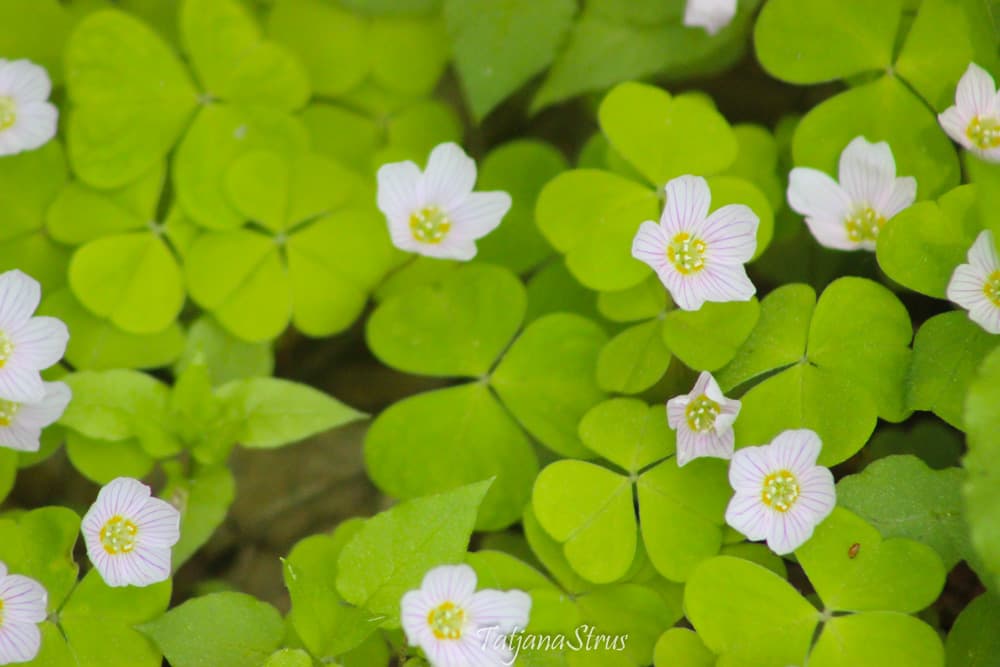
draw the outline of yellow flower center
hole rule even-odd
[[[674,237],[667,248],[667,258],[674,265],[678,272],[684,275],[696,273],[705,267],[704,254],[706,250],[706,244],[701,240],[696,238],[685,232],[681,232]]]
[[[848,238],[853,242],[875,241],[886,220],[870,207],[865,207],[857,210],[846,218],[844,223],[847,231]]]
[[[17,414],[20,408],[20,404],[13,402],[0,399],[0,427],[5,427],[10,426]]]
[[[450,601],[444,603],[430,611],[427,620],[435,637],[440,640],[457,640],[461,638],[465,619],[465,611]]]
[[[984,284],[983,291],[987,298],[996,306],[1000,309],[1000,270],[996,270],[989,276]]]
[[[0,370],[4,367],[12,355],[14,349],[14,345],[8,336],[2,331],[0,331]]]
[[[787,470],[781,470],[765,477],[762,487],[762,502],[772,509],[783,513],[788,511],[796,502],[800,494],[800,486],[796,477],[793,473]]]
[[[135,548],[138,529],[135,523],[117,514],[107,521],[100,531],[100,540],[107,554],[114,555],[132,552]]]
[[[17,119],[17,106],[15,100],[8,96],[0,96],[0,131],[6,130],[13,126]]]
[[[435,206],[431,206],[416,212],[410,216],[410,228],[414,239],[421,243],[436,244],[441,243],[451,228],[452,224],[450,220],[441,209]]]
[[[1000,146],[1000,122],[996,118],[976,116],[970,123],[966,131],[966,135],[975,146],[980,149],[988,149]]]
[[[685,410],[685,414],[689,428],[693,431],[701,433],[711,430],[714,426],[716,418],[721,409],[719,404],[709,398],[705,395],[701,395],[689,403]]]

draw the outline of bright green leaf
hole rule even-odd
[[[844,665],[859,667],[882,667],[886,665],[919,665],[923,667],[944,667],[944,651],[938,633],[927,624],[913,617],[897,613],[877,612],[834,618],[826,623],[818,641],[809,657],[809,667],[840,667]]]
[[[118,477],[124,476],[141,479],[147,475],[153,467],[154,461],[142,448],[137,440],[125,440],[113,441],[93,439],[71,430],[66,434],[66,452],[73,466],[82,474],[93,482],[103,485]]]
[[[666,314],[662,327],[662,339],[674,355],[691,369],[715,371],[732,360],[741,346],[751,334],[760,317],[761,309],[756,297],[747,302],[706,303],[697,311],[674,310]]]
[[[994,351],[986,358],[970,386],[965,405],[965,419],[968,435],[968,452],[964,462],[968,475],[968,480],[964,488],[965,505],[974,547],[985,562],[985,569],[993,575],[993,584],[1000,580],[1000,529],[996,521],[997,512],[1000,512],[1000,472],[997,467],[1000,456],[1000,413],[996,408],[1000,399],[1000,352]]]
[[[73,557],[73,552],[80,529],[80,517],[71,510],[61,507],[46,507],[21,514],[15,518],[0,518],[0,561],[5,564],[10,574],[19,574],[35,579],[44,586],[48,594],[48,609],[50,613],[58,611],[76,583],[79,568]]]
[[[579,430],[581,439],[587,447],[630,473],[635,474],[641,470],[673,454],[675,447],[675,432],[668,427],[662,405],[649,406],[643,401],[626,398],[614,398],[599,404],[589,411],[580,422]]]
[[[602,348],[597,365],[597,381],[599,386],[606,391],[627,394],[635,394],[646,390],[655,385],[665,374],[670,363],[671,355],[663,340],[661,332],[662,326],[658,319],[629,327],[613,338]]]

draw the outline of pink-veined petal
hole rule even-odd
[[[667,267],[668,263],[667,254],[667,248],[669,241],[663,229],[653,221],[646,221],[641,224],[634,238],[631,251],[634,258],[645,263],[658,273]]]
[[[2,604],[3,622],[34,623],[39,623],[45,620],[47,616],[47,593],[44,587],[35,580],[25,576],[15,574],[0,578],[0,600]]]
[[[854,203],[874,206],[876,202],[880,201],[893,186],[896,175],[895,159],[887,142],[870,143],[861,135],[850,142],[841,155],[839,165],[839,180],[840,184]]]
[[[721,432],[732,429],[733,426],[739,415],[742,405],[740,400],[724,398],[720,403],[720,411],[715,420],[715,427],[717,432]]]
[[[729,469],[729,478],[730,486],[738,493],[755,494],[759,499],[763,486],[763,481],[772,471],[766,446],[753,446],[751,447],[744,447],[734,452]]]
[[[39,451],[40,447],[41,428],[33,428],[14,422],[7,426],[0,426],[0,446],[18,451],[33,452]]]
[[[671,429],[677,430],[685,421],[686,408],[690,401],[689,395],[681,395],[676,397],[669,399],[666,406],[668,423]]]
[[[0,625],[0,664],[25,663],[33,660],[39,653],[41,641],[40,632],[37,625],[32,623],[6,622]]]
[[[43,400],[37,403],[23,404],[19,407],[14,421],[19,425],[33,429],[41,429],[49,426],[57,421],[62,416],[72,397],[72,393],[68,385],[62,382],[43,382],[45,393]],[[0,435],[4,429],[0,427]]]
[[[973,118],[957,106],[953,106],[948,108],[938,116],[939,123],[952,140],[964,147],[968,149],[973,147],[972,142],[966,134],[967,129],[972,119]]]
[[[83,519],[82,526],[85,537],[88,541],[88,547],[100,545],[99,536],[100,530],[109,519],[116,516],[130,519],[140,512],[151,495],[151,491],[149,487],[132,478],[120,477],[110,482],[99,491],[97,498]]]
[[[500,632],[505,634],[518,630],[524,630],[528,623],[532,604],[531,596],[519,590],[503,591],[487,589],[475,593],[465,607],[469,624],[477,628],[488,627],[495,627]]]
[[[708,214],[711,200],[711,193],[706,180],[700,176],[684,175],[671,180],[665,185],[666,200],[661,219],[661,225],[669,239],[679,232],[691,232],[702,225]]]
[[[968,264],[962,264],[957,267],[953,273],[946,290],[946,295],[949,300],[965,310],[971,310],[982,305],[992,304],[984,291],[984,287],[989,275],[984,269]]]
[[[8,364],[21,364],[37,371],[44,370],[58,363],[64,354],[69,337],[68,329],[61,320],[51,317],[34,317],[7,332],[13,345],[13,351]]]
[[[423,590],[417,589],[406,593],[401,600],[401,623],[410,646],[419,646],[429,638],[425,636],[430,634],[430,627],[428,623],[428,616],[435,605],[428,598]]]
[[[814,467],[822,447],[822,441],[816,433],[809,429],[794,429],[784,431],[773,439],[767,450],[772,470],[787,470],[797,475],[809,470]]]
[[[439,566],[429,571],[425,576],[420,587],[425,591],[436,606],[445,602],[451,602],[458,606],[465,607],[475,590],[477,579],[475,572],[470,566],[464,564]]]
[[[754,493],[745,493],[737,492],[730,501],[725,512],[726,523],[752,541],[764,540],[767,536],[771,521],[771,511],[766,508],[761,500],[759,487]]]
[[[817,524],[827,517],[832,511],[836,503],[836,488],[831,470],[821,466],[816,466],[797,475],[801,493],[792,509],[798,512],[808,512]]]
[[[796,212],[806,217],[821,220],[843,220],[850,211],[852,203],[850,198],[841,186],[828,175],[815,169],[799,167],[790,171],[787,197],[790,207]]]
[[[138,512],[128,518],[137,525],[137,540],[141,545],[162,549],[169,549],[175,545],[180,537],[180,512],[171,504],[161,499],[149,497]]]
[[[993,110],[993,100],[997,92],[995,83],[991,75],[986,70],[974,63],[970,63],[958,84],[956,90],[956,105],[961,109],[973,115],[990,114]]]
[[[657,272],[661,281],[668,290],[674,302],[681,310],[694,311],[700,309],[707,299],[705,293],[700,284],[699,274],[682,275],[668,262],[661,270]]]
[[[988,300],[984,301],[969,309],[969,318],[990,334],[1000,334],[1000,307]]]
[[[900,212],[912,205],[915,200],[917,191],[917,180],[911,177],[896,178],[891,188],[885,192],[881,200],[875,203],[875,211],[887,220],[891,219]]]
[[[512,200],[508,193],[500,191],[490,192],[472,192],[457,207],[447,212],[454,226],[448,235],[464,241],[471,241],[479,239],[487,235],[499,226],[502,220],[511,208]]]
[[[749,278],[743,265],[723,265],[708,263],[703,270],[692,276],[697,284],[697,289],[702,295],[705,301],[718,302],[749,301],[756,293],[756,288]]]
[[[983,271],[986,275],[990,275],[995,271],[1000,270],[1000,260],[997,253],[992,233],[990,230],[983,230],[979,234],[973,244],[970,248],[967,256],[970,264],[975,267]]]
[[[0,332],[7,334],[10,330],[15,329],[29,320],[39,305],[41,294],[40,284],[33,278],[18,270],[11,270],[0,275]]]
[[[419,199],[418,191],[421,174],[416,164],[411,161],[406,161],[386,164],[379,168],[377,175],[378,188],[377,193],[377,204],[379,209],[388,219],[392,225],[408,227],[408,220],[411,215],[422,207],[422,203]]]
[[[792,553],[806,542],[812,536],[815,524],[810,517],[800,512],[795,512],[794,508],[786,512],[771,512],[771,525],[767,539],[768,547],[778,555],[786,555]]]
[[[448,142],[436,146],[431,153],[421,183],[423,204],[437,206],[445,210],[451,210],[458,206],[472,191],[476,180],[477,172],[475,161],[468,157],[461,147],[454,143]]]
[[[38,370],[18,362],[14,356],[0,369],[0,399],[20,403],[29,403],[43,400],[45,396],[45,387]]]
[[[706,220],[699,233],[700,238],[706,243],[706,261],[714,263],[735,264],[744,264],[752,258],[757,248],[757,232],[759,225],[759,218],[750,208],[744,205],[733,204],[722,207],[711,214]]]
[[[714,431],[709,431],[702,433],[691,431],[685,423],[678,429],[676,438],[677,464],[682,467],[692,460],[698,458],[707,457],[725,459],[730,459],[733,454],[735,434],[732,430],[719,434]]]

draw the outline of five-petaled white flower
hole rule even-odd
[[[377,205],[387,219],[392,243],[402,250],[436,258],[468,261],[477,254],[475,241],[495,230],[512,205],[510,194],[501,191],[473,192],[477,174],[476,163],[455,143],[444,143],[435,147],[431,153],[425,171],[421,172],[415,163],[407,161],[382,165],[377,174],[378,186]]]
[[[147,586],[169,579],[171,572],[171,549],[179,538],[180,513],[175,507],[163,500],[151,496],[150,488],[135,479],[118,477],[101,489],[96,500],[82,520],[82,529],[89,558],[109,586]]]
[[[44,382],[45,395],[41,401],[32,403],[21,403],[0,399],[0,446],[20,451],[33,452],[40,450],[41,431],[56,421],[62,416],[71,398],[71,389],[63,382]]]
[[[741,401],[726,398],[711,373],[706,371],[701,373],[690,393],[672,398],[667,403],[668,425],[677,432],[677,465],[682,466],[695,458],[706,457],[729,459],[733,456],[735,436],[733,426],[741,407]]]
[[[959,265],[955,270],[947,287],[946,293],[949,300],[969,311],[969,318],[991,334],[1000,334],[1000,263],[991,231],[985,230],[980,233],[968,252],[969,263]]]
[[[1000,98],[993,78],[986,70],[971,62],[958,84],[956,91],[955,104],[947,109],[938,116],[940,124],[951,138],[965,148],[991,162],[1000,162]]]
[[[686,4],[683,24],[688,27],[700,27],[705,29],[709,35],[715,35],[729,24],[735,16],[737,5],[737,0],[688,0]]]
[[[7,61],[0,58],[0,156],[9,155],[36,149],[51,140],[57,129],[58,111],[48,100],[51,90],[51,83],[45,68],[26,60]]]
[[[448,565],[432,569],[425,575],[420,589],[406,593],[402,599],[401,608],[402,625],[410,646],[421,647],[433,667],[465,667],[472,666],[491,667],[511,664],[513,657],[511,649],[501,638],[517,630],[523,630],[528,623],[532,598],[522,591],[476,590],[477,578],[474,570],[467,565]]]
[[[840,250],[875,250],[878,234],[888,220],[912,204],[916,197],[917,183],[913,177],[896,177],[896,165],[891,149],[886,142],[870,143],[861,135],[850,142],[841,154],[839,162],[839,183],[823,172],[810,168],[798,167],[791,170],[787,195],[790,207],[803,216],[810,231],[821,245]]]
[[[729,470],[729,481],[735,492],[724,515],[728,524],[751,540],[767,540],[767,544],[776,554],[783,555],[795,551],[812,536],[814,528],[831,513],[835,505],[836,495],[833,477],[829,469],[815,464],[822,446],[819,436],[809,429],[783,431],[769,445],[743,448],[734,453]]]
[[[13,270],[0,274],[0,399],[16,403],[36,403],[46,399],[46,389],[39,372],[56,364],[64,354],[69,336],[66,326],[60,320],[50,317],[32,317],[40,301],[41,291],[39,283],[19,270]]]
[[[752,258],[757,246],[756,236],[760,218],[746,205],[725,205],[709,215],[711,196],[709,187],[704,178],[687,175],[672,179],[666,186],[666,201],[659,225],[652,221],[643,222],[633,241],[632,256],[652,267],[669,291],[678,307],[684,310],[697,310],[706,302],[748,301],[757,290],[746,274],[744,264]]]
[[[39,654],[41,639],[38,625],[47,618],[47,592],[39,582],[25,576],[9,573],[5,564],[0,561],[0,665],[31,662]]]

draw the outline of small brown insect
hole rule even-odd
[[[859,543],[854,543],[849,547],[848,554],[849,558],[854,559],[858,554],[860,550],[861,546]]]

